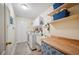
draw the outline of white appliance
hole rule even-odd
[[[36,49],[36,44],[35,43],[36,37],[34,33],[33,32],[29,32],[28,35],[28,44],[30,49],[32,50]]]

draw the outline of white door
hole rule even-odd
[[[16,34],[17,38],[16,36],[17,42],[17,43],[26,42],[27,42],[27,23],[25,22],[26,18],[25,20],[21,19],[17,19],[16,22]]]

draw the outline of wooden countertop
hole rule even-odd
[[[51,37],[43,38],[42,37],[42,41],[50,45],[60,51],[64,53],[64,54],[71,55],[79,55],[79,40],[77,40],[66,38],[55,36],[49,36]]]

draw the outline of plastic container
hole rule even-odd
[[[62,10],[62,11],[58,13],[53,15],[53,19],[55,20],[60,19],[66,17],[67,17],[71,14],[70,13],[67,9],[66,9]]]
[[[56,9],[65,3],[54,3],[53,6],[54,9]]]

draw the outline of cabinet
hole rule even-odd
[[[41,49],[44,56],[45,55],[65,55],[53,47],[42,41]]]

